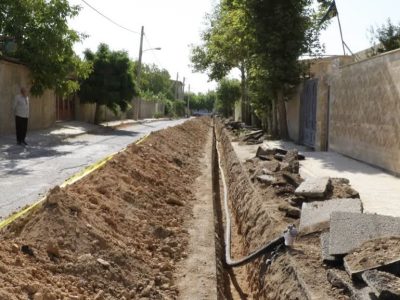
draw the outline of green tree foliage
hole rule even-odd
[[[168,100],[174,100],[173,85],[171,81],[171,77],[169,73],[166,69],[160,69],[157,65],[153,64],[150,65],[146,64],[142,64],[141,74],[140,91],[140,95],[143,99],[148,100],[157,100],[161,101]],[[134,62],[133,65],[134,74],[137,74],[137,62]]]
[[[394,25],[389,18],[386,23],[376,28],[372,27],[370,28],[371,41],[373,46],[371,56],[386,52],[400,48],[400,24]]]
[[[190,109],[198,111],[203,110],[208,110],[206,111],[211,112],[213,111],[216,99],[216,92],[214,91],[210,91],[206,93],[186,93],[185,96],[185,102],[187,103],[189,96],[190,98]]]
[[[218,112],[223,114],[224,117],[232,117],[234,113],[235,103],[240,100],[241,94],[241,89],[240,82],[235,79],[231,79],[223,78],[219,83],[216,91],[217,99],[216,104],[216,108]]]
[[[302,70],[302,66],[299,62],[299,57],[303,54],[311,52],[313,48],[318,47],[318,32],[316,28],[317,21],[315,13],[311,8],[312,0],[267,0],[263,1],[253,0],[246,0],[251,21],[255,34],[256,44],[255,53],[258,57],[258,62],[265,71],[265,83],[268,87],[272,96],[273,106],[276,102],[279,114],[279,123],[280,135],[283,139],[288,137],[287,128],[286,113],[284,101],[285,92],[299,82]]]
[[[54,88],[61,94],[76,91],[79,87],[77,78],[87,76],[90,70],[74,53],[73,48],[73,44],[82,38],[76,31],[72,30],[68,27],[67,20],[77,15],[79,10],[78,6],[70,6],[68,0],[2,0],[0,4],[0,36],[9,38],[16,41],[17,49],[13,56],[19,59],[29,67],[32,73],[32,85],[31,92],[36,95],[43,93],[45,89]]]
[[[202,36],[203,44],[192,48],[192,53],[191,60],[195,71],[207,72],[210,79],[218,81],[227,76],[232,69],[236,68],[240,71],[241,77],[241,91],[243,107],[242,117],[245,122],[249,121],[248,105],[247,78],[249,63],[255,43],[253,29],[249,24],[249,15],[246,6],[246,1],[234,0],[221,0],[220,4],[208,18],[208,28],[204,31]]]
[[[96,103],[96,118],[95,122],[97,123],[99,119],[99,109],[102,104],[116,113],[119,109],[123,111],[127,110],[132,97],[138,94],[134,82],[132,72],[132,65],[127,53],[124,51],[111,51],[106,44],[100,44],[96,53],[89,50],[85,50],[85,60],[93,66],[93,70],[89,77],[85,79],[81,82],[81,87],[79,93],[80,98],[83,102],[92,103]]]

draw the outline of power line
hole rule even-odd
[[[121,25],[116,22],[102,13],[94,7],[87,2],[88,1],[82,0],[80,0],[84,3],[90,8],[106,19],[110,22],[119,27],[125,30],[135,34],[141,34],[137,31],[135,31]]]
[[[157,63],[160,67],[161,69],[165,69],[164,68],[155,52],[153,51],[151,51],[152,54]],[[149,48],[153,48],[146,34],[144,34],[145,40]]]

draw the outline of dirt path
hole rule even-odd
[[[178,266],[177,274],[180,274],[177,279],[177,283],[180,293],[179,299],[194,299],[198,300],[207,299],[217,299],[216,272],[214,217],[212,196],[211,159],[211,131],[210,131],[205,148],[205,154],[199,163],[203,173],[197,179],[194,185],[195,187],[196,202],[193,208],[193,218],[187,222],[187,226],[190,237],[188,249],[188,257]]]

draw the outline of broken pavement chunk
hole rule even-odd
[[[299,196],[303,196],[311,198],[323,198],[325,195],[327,191],[328,186],[330,183],[330,178],[328,177],[318,177],[314,178],[308,178],[296,189],[295,194]]]
[[[325,232],[320,235],[321,246],[321,252],[323,262],[328,263],[333,263],[338,262],[338,260],[335,256],[329,255],[329,232]]]
[[[397,277],[389,273],[377,271],[378,270],[371,270],[363,273],[362,276],[363,280],[370,286],[374,293],[379,299],[392,300],[396,299],[400,299],[400,278]]]
[[[271,149],[266,145],[263,145],[259,146],[256,153],[256,157],[262,157],[270,155],[274,155],[275,153],[276,152],[272,149]]]
[[[382,238],[368,241],[364,243],[358,248],[344,258],[344,266],[349,275],[353,277],[359,276],[364,272],[368,270],[377,269],[387,271],[394,274],[399,275],[400,259],[400,237],[390,237],[386,238]]]
[[[270,175],[259,175],[261,176],[257,176],[257,180],[260,182],[269,186],[270,185],[276,181],[275,177],[274,177]]]
[[[329,255],[344,255],[361,246],[365,242],[374,239],[386,237],[396,236],[400,235],[400,218],[373,214],[366,214],[343,212],[335,212],[331,213],[330,226]]]
[[[329,228],[329,224],[330,218],[331,213],[336,211],[347,212],[362,213],[362,208],[361,201],[358,199],[331,199],[333,200],[311,202],[307,203],[303,203],[302,208],[302,215],[301,215],[299,231],[303,234],[306,234],[314,232],[323,230]]]

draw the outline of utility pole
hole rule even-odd
[[[190,85],[189,83],[188,90],[188,99],[187,104],[188,118],[190,117]]]
[[[139,51],[139,55],[137,71],[137,83],[138,91],[140,91],[140,86],[142,62],[143,46],[144,28],[144,26],[142,26],[141,29],[140,46]],[[138,98],[138,102],[136,116],[136,120],[139,120],[140,114],[140,110],[141,102],[140,95]]]
[[[175,83],[175,98],[177,101],[178,97],[178,87],[179,73],[177,73],[177,75]]]

